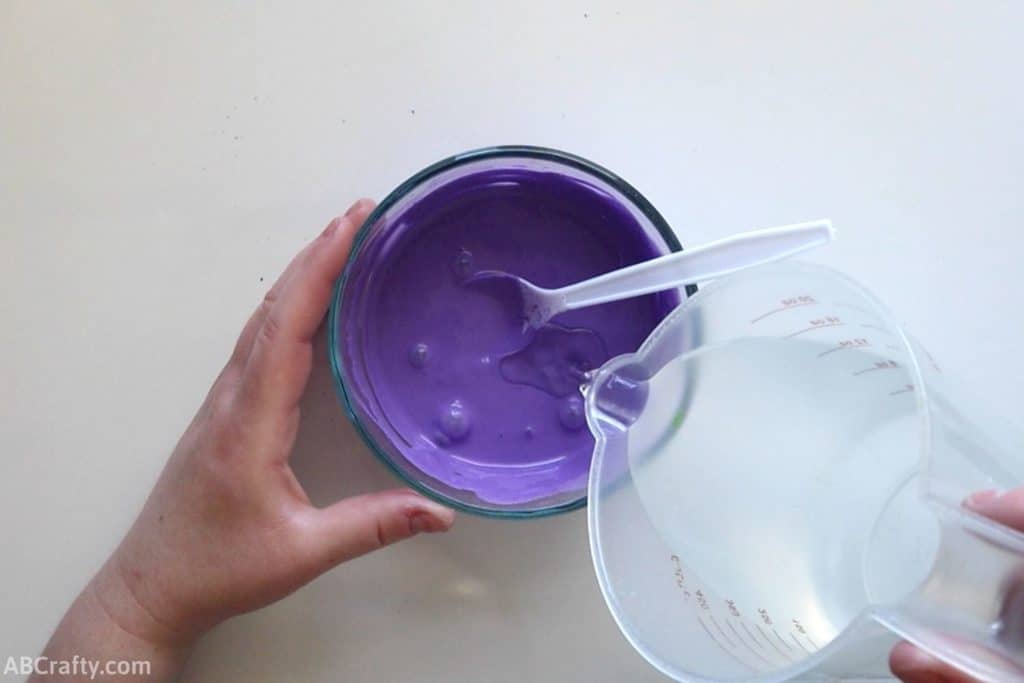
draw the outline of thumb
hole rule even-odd
[[[423,532],[431,533],[447,531],[454,522],[455,512],[408,489],[394,489],[386,491],[351,497],[320,510],[313,510],[309,533],[310,550],[318,557],[325,558],[328,566],[333,566]]]

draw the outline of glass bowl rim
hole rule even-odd
[[[502,510],[473,505],[443,494],[411,478],[378,446],[357,415],[349,392],[337,349],[336,326],[341,302],[352,265],[356,260],[370,229],[383,214],[407,195],[427,181],[449,170],[471,163],[489,159],[518,158],[538,159],[574,168],[606,183],[621,193],[649,220],[672,252],[682,251],[682,246],[666,220],[642,194],[626,181],[602,166],[573,154],[550,148],[527,145],[502,145],[481,148],[454,155],[434,163],[415,173],[389,193],[374,209],[357,231],[343,272],[334,284],[327,322],[327,351],[336,392],[350,421],[372,454],[405,484],[429,498],[453,509],[486,517],[512,519],[540,518],[584,508],[588,499],[588,492],[573,500],[532,510]],[[685,290],[688,298],[698,290],[691,284]]]

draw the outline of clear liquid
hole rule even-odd
[[[920,454],[919,424],[910,374],[901,361],[876,348],[839,347],[806,341],[762,338],[738,341],[671,361],[649,382],[646,406],[628,432],[630,468],[639,497],[662,539],[679,559],[691,590],[699,590],[715,628],[724,623],[720,646],[740,649],[737,657],[762,670],[798,660],[827,644],[869,604],[899,599],[919,584],[932,565],[938,533],[934,519],[918,498],[914,481]],[[679,412],[681,389],[690,394]]]

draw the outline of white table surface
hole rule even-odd
[[[379,197],[426,163],[462,150],[496,143],[532,143],[567,149],[610,167],[639,187],[674,225],[684,244],[721,237],[735,230],[829,215],[840,230],[840,242],[812,258],[844,269],[878,292],[947,366],[994,400],[1016,406],[1024,370],[1019,282],[1024,230],[1024,113],[1021,3],[872,2],[824,3],[455,2],[191,3],[43,3],[0,1],[0,657],[38,652],[68,603],[119,540],[229,350],[244,319],[294,251],[358,195]],[[546,521],[513,523],[462,517],[447,537],[423,537],[344,566],[270,608],[227,623],[200,643],[185,681],[662,681],[620,636],[602,602],[591,568],[582,511]],[[394,483],[353,434],[335,400],[321,349],[294,465],[319,503]]]

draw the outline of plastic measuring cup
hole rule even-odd
[[[887,676],[887,652],[900,636],[983,681],[1024,681],[1024,636],[1014,610],[1024,612],[1024,535],[965,510],[960,503],[973,490],[1010,487],[1024,481],[1024,437],[1010,424],[981,413],[982,405],[951,386],[941,370],[868,291],[843,275],[821,267],[791,262],[760,267],[715,281],[682,304],[653,333],[637,353],[613,359],[594,374],[586,396],[588,422],[597,439],[589,486],[590,541],[601,589],[624,635],[656,668],[679,681],[782,681],[798,677]]]

